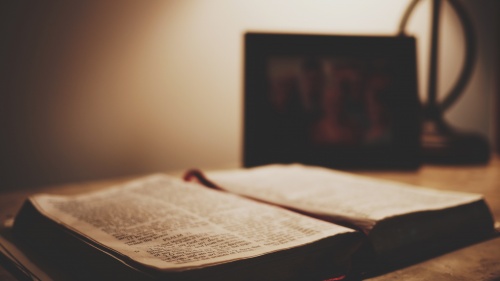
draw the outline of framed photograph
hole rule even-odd
[[[246,33],[245,38],[244,137],[244,167],[274,163],[290,163],[294,162],[340,168],[417,168],[420,163],[420,103],[418,99],[417,83],[415,39],[410,37],[299,35],[291,34]]]

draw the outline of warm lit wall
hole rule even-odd
[[[193,167],[218,167],[239,164],[241,158],[242,102],[242,35],[246,30],[335,34],[395,34],[401,14],[409,1],[393,0],[208,0],[128,1],[13,1],[1,4],[3,43],[0,47],[1,99],[1,185],[19,186],[88,179],[124,174]],[[481,56],[466,94],[448,115],[454,124],[490,135],[492,110],[489,106],[493,94],[495,60],[490,59],[498,45],[491,37],[497,33],[489,28],[499,10],[497,0],[467,1],[479,31]],[[453,16],[445,16],[446,41],[442,47],[443,58],[446,62],[441,69],[440,92],[453,83],[461,57],[461,35]],[[428,27],[428,3],[422,3],[411,20],[409,30],[424,34]],[[419,56],[420,89],[425,89],[426,56],[427,40],[420,40],[425,49]]]

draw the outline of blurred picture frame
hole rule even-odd
[[[250,32],[244,35],[244,132],[243,165],[248,167],[274,163],[302,163],[337,168],[382,168],[411,169],[420,166],[420,103],[418,98],[415,41],[414,37],[398,36],[342,36],[262,33]]]

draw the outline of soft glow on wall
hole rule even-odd
[[[12,107],[7,114],[24,117],[18,120],[14,117],[6,130],[9,137],[4,146],[9,148],[4,180],[17,186],[102,177],[121,174],[199,167],[237,166],[241,160],[242,102],[242,34],[247,31],[341,34],[395,34],[402,13],[409,1],[393,0],[271,0],[171,0],[167,1],[95,1],[72,3],[19,4],[9,19],[13,24],[11,62],[1,70],[14,78],[10,84]],[[449,114],[467,126],[488,132],[488,128],[481,127],[488,117],[478,113],[492,93],[483,82],[491,76],[491,69],[478,67],[466,97],[459,102],[471,104],[474,114]],[[456,18],[445,16],[441,51],[446,62],[440,69],[440,93],[453,82],[462,51],[460,30],[455,30]],[[429,21],[427,3],[422,3],[410,22],[409,29],[417,33],[427,32]],[[428,41],[424,38],[418,43],[423,51],[419,55],[420,90],[425,89]],[[474,21],[483,11],[482,5],[488,9],[496,5],[493,0],[482,0],[475,7]],[[25,67],[18,71],[9,71],[13,65]],[[469,110],[458,106],[456,110]]]

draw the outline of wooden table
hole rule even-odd
[[[493,239],[460,249],[432,259],[380,276],[369,279],[372,280],[500,280],[500,236]],[[380,171],[374,172],[368,171],[356,172],[360,174],[444,190],[453,190],[480,193],[484,195],[496,219],[500,221],[500,158],[496,157],[486,166],[436,166],[426,165],[415,171]],[[55,186],[1,193],[0,196],[0,222],[14,216],[26,197],[31,194],[41,192],[60,194],[75,194],[99,189],[129,180],[133,177],[102,181]],[[16,280],[13,276],[0,266],[0,280]]]

